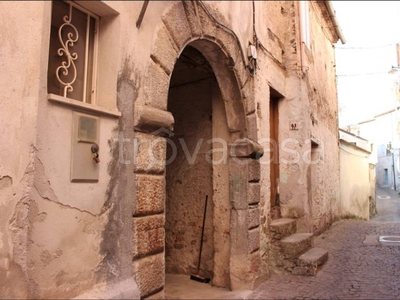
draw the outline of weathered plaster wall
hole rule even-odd
[[[308,116],[308,99],[304,82],[301,80],[298,6],[296,2],[264,2],[264,19],[270,26],[266,32],[261,30],[259,34],[261,43],[270,51],[260,50],[260,68],[269,72],[258,71],[257,77],[266,78],[266,80],[255,80],[258,86],[256,98],[260,103],[258,113],[260,120],[261,138],[269,138],[269,96],[265,91],[271,87],[283,96],[279,103],[279,140],[275,141],[280,146],[280,195],[282,216],[299,219],[306,215],[304,205],[307,194],[307,167],[302,160],[302,156],[305,150],[304,143],[309,137],[308,124],[305,120]],[[262,196],[265,212],[264,222],[268,222],[268,212],[270,204],[269,177],[269,156],[264,156],[261,160],[263,164]],[[289,122],[296,122],[300,128],[296,131],[290,131]],[[267,151],[272,145],[266,142]]]
[[[99,80],[102,84],[102,93],[98,98],[98,105],[116,110],[118,69],[127,67],[126,72],[120,76],[118,107],[125,112],[120,119],[100,115],[100,174],[98,183],[70,183],[71,122],[73,109],[69,106],[50,103],[47,99],[47,72],[51,8],[51,2],[27,3],[2,3],[2,13],[8,14],[0,20],[10,20],[2,25],[3,31],[2,35],[7,41],[1,48],[3,74],[8,74],[1,78],[5,109],[8,113],[2,115],[2,138],[8,141],[2,149],[1,173],[2,189],[1,204],[7,207],[2,210],[2,237],[1,266],[2,286],[1,295],[5,297],[69,297],[74,296],[100,282],[111,282],[132,276],[131,261],[132,238],[130,217],[132,213],[129,195],[134,195],[134,190],[124,190],[124,180],[115,183],[116,176],[125,174],[118,164],[118,143],[112,140],[119,137],[118,132],[131,124],[130,130],[133,136],[133,110],[132,102],[136,97],[132,89],[137,88],[129,77],[134,75],[133,68],[122,63],[123,57],[119,49],[119,41],[122,37],[114,32],[120,30],[118,16],[103,16],[103,24],[107,24],[107,30],[103,31],[103,39],[110,41],[110,34],[114,35],[108,51],[113,50],[113,56],[106,56],[103,48],[99,54],[101,61]],[[105,72],[100,71],[111,63],[113,72],[112,78],[104,79]],[[134,19],[134,14],[127,9],[123,21]],[[125,7],[123,3],[111,3],[119,11]],[[117,163],[110,165],[112,156]],[[107,8],[106,13],[113,9]]]
[[[275,152],[274,147],[274,143],[279,146],[286,135],[287,127],[282,124],[287,124],[291,113],[288,106],[299,102],[298,93],[298,81],[296,81],[297,56],[296,47],[292,45],[296,43],[296,39],[295,20],[290,18],[295,15],[292,3],[285,1],[255,1],[255,25],[257,36],[259,40],[265,48],[258,47],[258,69],[254,78],[254,92],[255,104],[253,108],[256,113],[259,125],[258,136],[259,143],[264,146],[264,155],[260,160],[261,167],[260,216],[262,229],[261,240],[262,270],[267,276],[269,272],[268,263],[268,248],[270,243],[268,225],[271,220],[270,215],[270,166],[272,162],[270,160],[270,152]],[[269,122],[270,114],[269,110],[270,92],[270,86],[277,91],[284,97],[280,102],[279,107],[279,116],[280,120],[279,129],[279,141],[270,142],[270,127]],[[290,80],[293,75],[290,74],[294,74],[294,81]]]
[[[212,137],[212,82],[207,80],[170,89],[168,100],[168,110],[173,114],[175,121],[174,135],[168,145],[167,158],[171,163],[167,165],[166,181],[167,185],[166,214],[166,273],[193,274],[197,273],[197,267],[204,210],[206,195],[208,199],[200,271],[201,276],[211,278],[213,269],[213,174],[211,160],[211,146],[209,142]]]
[[[324,205],[315,225],[318,230],[329,224],[329,205],[338,199],[334,188],[338,176],[327,172],[338,161],[337,136],[333,136],[336,98],[334,84],[327,83],[335,76],[332,67],[319,51],[327,50],[330,58],[333,53],[328,41],[315,44],[311,50],[308,75],[301,73],[299,31],[297,2],[281,1],[256,1],[254,25],[251,1],[203,1],[208,11],[175,1],[151,1],[139,29],[135,26],[143,3],[139,1],[106,1],[101,2],[81,2],[85,7],[103,15],[104,27],[99,80],[103,93],[99,94],[99,105],[123,113],[119,118],[100,115],[100,175],[98,183],[70,183],[69,178],[72,107],[47,101],[47,73],[51,2],[1,3],[0,18],[3,43],[1,49],[3,108],[6,113],[0,116],[2,138],[8,142],[1,146],[0,178],[1,198],[0,276],[5,283],[1,291],[7,297],[72,297],[99,284],[119,282],[134,277],[143,296],[161,296],[164,284],[164,259],[165,165],[151,165],[147,147],[158,138],[155,153],[161,161],[166,154],[166,140],[150,133],[152,128],[162,126],[172,130],[173,119],[166,111],[169,79],[175,63],[185,45],[202,34],[220,46],[223,52],[214,51],[212,43],[203,45],[215,69],[221,89],[221,95],[213,91],[214,98],[224,97],[224,108],[213,102],[213,111],[225,111],[227,127],[218,129],[213,119],[213,135],[232,140],[246,136],[256,141],[269,137],[269,94],[270,86],[283,95],[280,105],[280,141],[290,138],[300,141],[287,146],[301,155],[311,147],[303,142],[312,136],[323,136],[329,153],[319,173],[324,180]],[[226,179],[214,180],[214,195],[225,197],[230,188],[240,186],[242,190],[228,194],[232,202],[214,204],[214,214],[224,211],[222,220],[214,218],[214,242],[214,259],[214,274],[220,274],[215,284],[226,287],[228,273],[233,289],[254,286],[260,263],[260,219],[263,226],[261,256],[268,242],[266,234],[269,217],[269,163],[261,164],[261,178],[258,163],[253,163],[242,167],[231,165],[212,170]],[[307,165],[303,163],[281,164],[282,215],[299,218],[300,231],[307,227]],[[265,49],[258,48],[258,66],[255,76],[252,80],[243,65],[248,63],[246,49],[249,42],[254,43],[253,24]],[[289,121],[303,121],[300,131],[289,131]],[[325,40],[318,24],[314,26],[315,40]],[[281,158],[293,159],[293,152],[285,151]],[[157,115],[156,121],[146,119],[151,114]],[[225,252],[230,252],[230,261],[226,260]],[[135,144],[138,151],[134,157]]]
[[[259,141],[269,136],[269,96],[267,90],[271,87],[283,96],[279,103],[280,186],[281,216],[297,219],[298,232],[313,232],[317,234],[323,231],[332,223],[340,208],[339,195],[339,155],[337,131],[337,104],[334,62],[334,54],[332,44],[335,40],[325,20],[326,12],[322,15],[321,7],[314,3],[310,4],[310,18],[312,42],[311,47],[302,53],[301,49],[299,15],[299,2],[276,1],[256,3],[256,27],[259,40],[267,49],[258,48],[259,69],[255,78],[255,96],[257,103],[257,113],[260,126]],[[264,234],[261,239],[262,255],[267,252],[269,240],[268,229],[270,203],[269,154],[262,158],[261,202],[261,221],[264,226]],[[264,143],[266,154],[271,150],[271,144],[267,140]],[[263,9],[263,22],[257,20],[259,9]],[[320,155],[322,159],[318,164],[311,164],[309,160],[318,158]],[[311,138],[319,142],[319,147],[312,149]],[[292,123],[297,124],[298,130],[289,130]],[[260,24],[268,26],[259,29]],[[306,65],[302,65],[302,55]]]
[[[311,193],[309,196],[311,207],[313,223],[313,232],[318,234],[328,228],[332,223],[335,218],[339,208],[340,199],[339,186],[339,159],[338,136],[338,114],[335,69],[335,61],[334,48],[332,44],[335,40],[326,17],[327,12],[322,3],[314,2],[310,2],[310,22],[311,26],[310,31],[312,39],[310,52],[307,52],[308,71],[305,80],[307,87],[310,108],[309,114],[304,120],[310,125],[310,137],[317,139],[319,145],[317,149],[320,153],[320,161],[315,169],[316,180],[315,187],[311,187]]]
[[[347,142],[341,140],[340,145],[340,181],[341,203],[341,216],[345,218],[348,217],[354,217],[368,220],[370,216],[370,197],[375,196],[371,194],[370,174],[369,153]]]
[[[46,54],[41,52],[41,48],[31,46],[41,42],[43,32],[44,4],[40,2],[23,3],[19,2],[0,2],[0,33],[3,40],[0,47],[0,64],[2,71],[0,75],[1,104],[0,123],[0,134],[1,138],[0,151],[0,295],[4,298],[23,298],[28,297],[28,284],[27,247],[29,242],[27,217],[29,209],[29,194],[33,185],[34,160],[36,153],[37,108],[39,99],[39,89],[41,82],[37,72]]]
[[[113,148],[118,146],[118,142],[113,139],[119,137],[118,132],[124,129],[123,124],[128,124],[132,116],[132,107],[129,103],[135,96],[133,91],[125,91],[130,87],[122,86],[117,94],[118,69],[123,68],[119,45],[121,37],[118,33],[120,22],[116,12],[122,8],[120,3],[115,5],[116,11],[108,6],[101,6],[104,10],[103,23],[99,55],[100,66],[98,70],[99,82],[97,105],[115,111],[124,108],[124,115],[120,119],[90,111],[48,101],[46,84],[47,70],[45,66],[39,75],[44,79],[41,86],[38,117],[37,154],[34,188],[31,195],[30,236],[33,242],[29,247],[30,280],[31,284],[30,295],[37,297],[59,297],[62,289],[64,298],[74,296],[103,281],[114,282],[131,276],[131,269],[126,266],[130,253],[122,248],[132,248],[131,223],[126,216],[131,215],[132,206],[126,197],[134,191],[120,191],[123,181],[117,184],[113,180],[125,173],[112,159],[118,163],[118,150],[113,152]],[[100,134],[98,142],[100,148],[99,181],[94,183],[70,182],[71,147],[72,133],[72,112],[77,110],[100,117]],[[45,16],[43,20],[45,31],[42,47],[47,50],[50,30],[51,1],[45,4]],[[42,64],[47,67],[47,58]],[[123,138],[133,137],[128,134]]]
[[[231,29],[235,34],[238,38],[243,49],[245,51],[248,44],[253,42],[252,27],[253,23],[252,18],[253,11],[252,6],[252,2],[242,1],[205,1],[204,3],[208,8],[210,13],[215,17],[217,21]]]

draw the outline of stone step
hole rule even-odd
[[[318,270],[318,267],[323,265],[327,261],[328,257],[328,251],[324,249],[320,248],[312,248],[300,256],[298,260],[297,267],[293,269],[292,274],[298,275],[302,275],[315,276]]]
[[[295,219],[285,218],[281,218],[279,219],[274,220],[270,223],[270,227],[271,237],[273,241],[280,240],[296,233],[296,221]]]
[[[283,252],[287,259],[292,260],[296,259],[301,255],[311,248],[313,245],[313,234],[311,233],[296,233],[294,234],[289,236],[285,238],[280,241],[280,245]]]
[[[282,218],[280,208],[280,206],[274,206],[270,208],[270,214],[271,220],[274,220]]]

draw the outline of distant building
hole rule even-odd
[[[399,154],[400,144],[400,130],[399,111],[400,107],[380,113],[374,116],[374,118],[355,124],[346,127],[340,132],[347,131],[357,136],[365,137],[373,143],[373,153],[371,157],[376,164],[376,183],[382,187],[389,187],[393,189],[399,190],[400,186],[399,170],[400,170]]]
[[[341,217],[354,217],[368,220],[371,217],[376,214],[376,198],[375,191],[376,177],[375,172],[376,156],[376,152],[368,140],[355,135],[342,129],[339,129],[340,143],[340,177],[341,199]]]

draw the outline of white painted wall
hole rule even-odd
[[[341,217],[354,217],[369,220],[369,198],[371,195],[371,187],[370,180],[369,153],[351,144],[341,140],[340,143],[340,181],[341,203]]]

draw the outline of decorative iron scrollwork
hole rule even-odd
[[[64,91],[63,96],[67,98],[67,93],[73,91],[73,84],[77,77],[77,71],[76,66],[74,61],[78,58],[77,52],[71,53],[70,48],[72,48],[79,38],[78,30],[76,28],[71,22],[72,20],[72,7],[70,4],[69,16],[67,15],[63,17],[64,23],[60,27],[58,32],[59,40],[62,46],[62,47],[57,50],[58,56],[66,56],[67,60],[62,62],[60,66],[56,70],[56,75],[57,79],[64,87]],[[69,73],[71,69],[73,73],[73,77],[69,82],[65,82],[59,77],[61,72],[63,76],[67,76]],[[68,38],[64,42],[62,33],[67,27],[73,30],[65,35]]]

